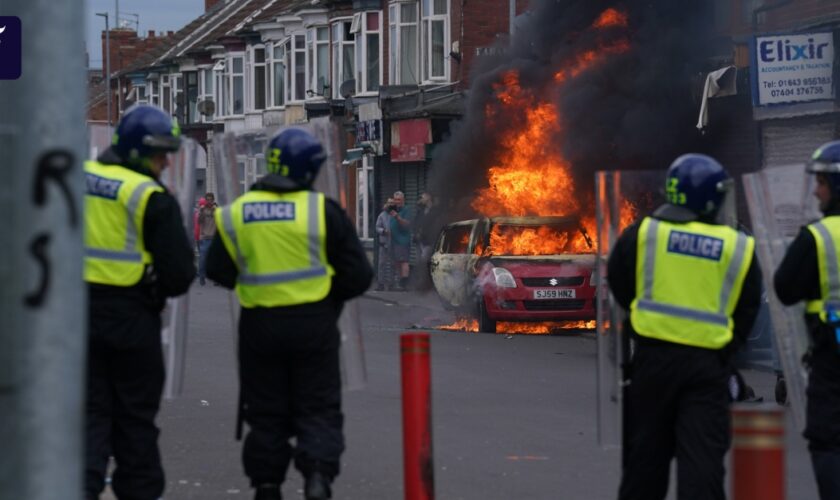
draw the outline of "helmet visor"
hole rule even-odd
[[[825,173],[826,174],[835,174],[840,173],[840,163],[832,163],[817,161],[812,161],[807,165],[806,170],[808,173],[815,174]]]
[[[154,150],[162,152],[174,152],[178,151],[181,145],[181,138],[174,136],[155,135],[155,136],[148,135],[143,138],[143,144]]]

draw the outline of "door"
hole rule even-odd
[[[467,272],[472,255],[469,251],[472,233],[476,221],[467,221],[447,226],[442,230],[430,262],[431,275],[436,291],[443,301],[455,309],[467,304],[471,287],[472,274]]]

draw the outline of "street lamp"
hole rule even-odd
[[[111,120],[112,116],[111,109],[111,102],[112,98],[111,94],[110,75],[110,40],[109,17],[109,13],[105,12],[103,13],[96,13],[96,16],[104,17],[105,21],[106,35],[106,49],[105,70],[106,76],[107,98],[107,123],[110,128],[111,125]]]

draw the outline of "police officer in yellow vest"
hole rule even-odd
[[[624,329],[631,334],[635,348],[626,373],[623,467],[619,500],[656,500],[666,498],[671,460],[677,459],[677,495],[680,500],[724,500],[724,458],[730,443],[728,378],[732,372],[730,357],[734,349],[745,341],[760,306],[761,280],[752,238],[718,222],[719,213],[733,182],[719,163],[706,155],[688,154],[677,158],[668,169],[665,190],[667,202],[639,223],[628,226],[617,242],[608,260],[608,283],[618,303],[630,312]]]
[[[207,275],[227,288],[235,288],[241,307],[238,356],[243,418],[250,428],[244,443],[243,465],[259,500],[281,499],[281,486],[292,458],[305,479],[304,496],[308,499],[331,498],[331,482],[339,472],[340,457],[344,449],[339,358],[340,338],[337,323],[344,301],[363,293],[371,283],[373,273],[351,221],[337,203],[310,189],[326,156],[322,145],[308,132],[301,129],[286,129],[271,139],[266,153],[268,173],[235,202],[216,211],[217,233],[208,253]],[[296,449],[288,442],[295,436]]]
[[[86,431],[86,499],[97,499],[104,487],[109,455],[117,461],[110,486],[120,500],[152,500],[160,498],[164,488],[164,477],[157,443],[158,433],[154,420],[158,411],[164,382],[164,367],[160,333],[161,325],[160,314],[166,298],[185,293],[194,277],[193,254],[176,201],[156,179],[167,164],[167,153],[178,150],[180,142],[178,125],[162,110],[151,106],[136,106],[127,110],[117,126],[112,145],[97,160],[86,163],[85,230],[85,255],[84,276],[89,292],[89,338]]]
[[[807,439],[821,499],[840,499],[840,335],[840,321],[837,317],[840,309],[840,259],[837,254],[840,247],[840,140],[823,145],[815,151],[807,172],[816,175],[817,185],[814,193],[824,218],[804,227],[790,245],[782,262],[774,277],[774,287],[781,302],[791,305],[804,300],[806,304],[805,318],[811,337],[811,344],[807,364],[809,368],[806,427],[804,435]]]

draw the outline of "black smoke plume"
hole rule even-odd
[[[450,139],[437,150],[432,163],[431,189],[443,199],[462,208],[456,216],[465,216],[465,208],[478,188],[486,186],[486,171],[500,155],[500,136],[521,123],[522,115],[514,111],[506,119],[507,127],[489,127],[485,119],[485,107],[497,97],[493,86],[508,71],[517,70],[522,88],[554,101],[558,109],[563,132],[554,141],[572,165],[577,189],[590,192],[595,171],[614,169],[664,169],[677,155],[699,149],[699,135],[695,128],[698,106],[692,94],[698,73],[704,65],[704,40],[709,37],[712,2],[701,0],[632,0],[613,2],[594,0],[535,0],[509,45],[501,54],[479,59],[472,72],[466,113],[462,120],[453,125]],[[570,64],[578,54],[609,42],[611,37],[629,39],[630,50],[619,54],[611,54],[598,64],[560,85],[554,83],[554,75]],[[591,26],[607,8],[614,8],[627,14],[627,27],[593,31]]]

